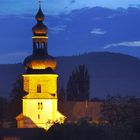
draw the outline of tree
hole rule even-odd
[[[5,118],[6,114],[7,103],[7,99],[3,97],[0,97],[0,129],[2,126],[2,124]]]
[[[13,88],[10,94],[10,98],[8,108],[8,115],[10,120],[14,121],[16,116],[22,112],[22,98],[24,94],[23,89],[23,80],[22,76],[18,76],[17,80],[16,81],[13,86]]]
[[[58,101],[66,101],[66,93],[64,88],[63,86],[60,90],[59,94],[58,95]]]
[[[69,80],[67,84],[67,100],[72,101],[82,101],[89,100],[89,88],[90,78],[87,68],[86,69],[85,65],[81,65],[78,67],[76,67],[76,69],[72,71],[72,73],[69,78]]]
[[[140,121],[140,104],[136,97],[129,97],[113,96],[108,96],[104,102],[101,107],[101,120],[106,121],[111,125],[114,126],[124,126],[132,127],[135,122],[136,121]]]

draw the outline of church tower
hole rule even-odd
[[[56,61],[55,58],[48,54],[47,43],[48,43],[48,39],[47,32],[48,34],[48,29],[43,23],[45,17],[43,13],[41,8],[41,4],[40,3],[39,8],[39,9],[35,17],[37,23],[32,29],[33,35],[32,40],[33,38],[33,50],[32,55],[29,56],[25,58],[24,63],[25,68],[26,72],[22,75],[23,77],[23,82],[24,92],[27,94],[23,97],[22,102],[23,109],[21,114],[20,114],[16,117],[18,128],[31,128],[38,127],[43,128],[47,130],[55,123],[53,122],[63,123],[65,118],[57,109],[58,98],[57,97],[57,80],[58,76],[55,72],[56,65]]]

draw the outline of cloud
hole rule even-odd
[[[140,47],[140,41],[133,41],[131,42],[125,42],[117,43],[109,44],[105,46],[104,45],[104,49],[108,49],[108,48],[121,46],[134,47]]]
[[[119,7],[127,8],[127,7],[131,6],[135,7],[139,7],[140,3],[140,0],[62,0],[58,2],[58,0],[54,0],[46,1],[48,0],[43,0],[42,3],[42,8],[44,12],[44,13],[55,14],[59,15],[58,14],[70,12],[72,10],[78,9],[86,7],[93,7],[98,6],[115,9]],[[38,8],[38,1],[36,0],[0,0],[0,14],[2,15],[6,15],[8,14],[13,15],[13,14],[17,15],[29,13],[31,14],[35,14],[35,12]]]
[[[70,0],[71,5],[72,4],[76,2],[76,0]]]
[[[103,30],[99,28],[95,28],[90,31],[91,34],[100,35],[106,34],[106,31]]]
[[[116,14],[105,17],[108,19],[111,19],[115,17],[115,15]]]
[[[51,32],[51,33],[55,34],[59,34],[58,33],[66,30],[64,29],[68,26],[64,25],[56,25],[58,26],[51,27],[49,28]]]

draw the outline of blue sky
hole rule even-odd
[[[126,8],[129,6],[139,6],[140,4],[140,0],[42,0],[43,6],[44,11],[49,14],[59,14],[69,12],[74,9],[77,9],[85,7],[89,7],[100,6],[110,8],[116,8],[121,7]],[[37,8],[38,0],[0,0],[0,14],[3,15],[8,15],[15,14],[13,15],[26,14],[33,14],[36,10]]]
[[[36,13],[38,9],[38,0],[0,0],[0,63],[13,63],[22,62],[24,58],[32,52],[32,41],[31,37],[32,35],[31,28],[35,25],[35,21],[33,17]],[[48,15],[55,15],[70,13],[72,10],[79,9],[86,7],[93,7],[97,6],[109,8],[113,9],[120,8],[118,7],[126,8],[130,6],[136,7],[140,7],[140,0],[42,0],[42,8],[44,13]],[[49,47],[51,54],[54,54],[54,56],[64,55],[65,54],[67,50],[62,49],[60,46],[62,46],[65,44],[60,44],[65,40],[66,44],[67,42],[65,49],[68,49],[71,53],[70,55],[74,53],[76,51],[70,47],[68,48],[69,44],[70,43],[67,43],[69,40],[68,36],[71,34],[66,30],[68,25],[72,26],[68,23],[68,22],[72,22],[70,23],[76,24],[74,20],[73,23],[70,18],[63,19],[64,21],[58,19],[58,25],[55,24],[57,23],[53,23],[53,16],[49,19],[49,21],[47,17],[46,23],[49,28]],[[136,37],[136,40],[122,40],[122,42],[111,42],[110,44],[106,44],[103,49],[107,49],[105,51],[110,48],[111,49],[118,45],[122,45],[129,46],[133,43],[130,41],[133,41],[134,46],[138,46],[139,48],[140,41]],[[98,39],[102,39],[102,35],[104,38],[104,35],[108,35],[108,31],[104,30],[97,26],[92,29],[90,29],[89,33],[94,37],[93,41],[97,41]],[[64,36],[60,38],[61,42],[59,40],[57,36],[60,32],[61,35],[61,32]],[[54,40],[59,42],[59,46],[57,46],[53,45]],[[82,52],[79,51],[78,53],[82,53],[87,51],[87,48],[83,48]],[[59,51],[61,48],[61,53],[57,53],[59,52],[54,50],[58,47]],[[110,16],[105,18],[111,19],[111,18],[115,16],[113,15]],[[101,20],[99,19],[105,17],[100,16],[102,17],[97,18],[97,20]],[[73,30],[77,33],[77,28]],[[67,24],[66,26],[63,22],[67,22]],[[75,45],[80,46],[80,45],[75,43]],[[30,16],[23,16],[25,15],[32,15]],[[95,16],[95,21],[96,21],[96,17]],[[76,43],[80,43],[80,41]],[[89,28],[88,25],[87,28]],[[82,49],[82,47],[79,48]],[[94,38],[96,37],[97,39]],[[78,52],[78,47],[77,50]]]

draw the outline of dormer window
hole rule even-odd
[[[37,93],[41,93],[41,85],[39,83],[37,86]]]

